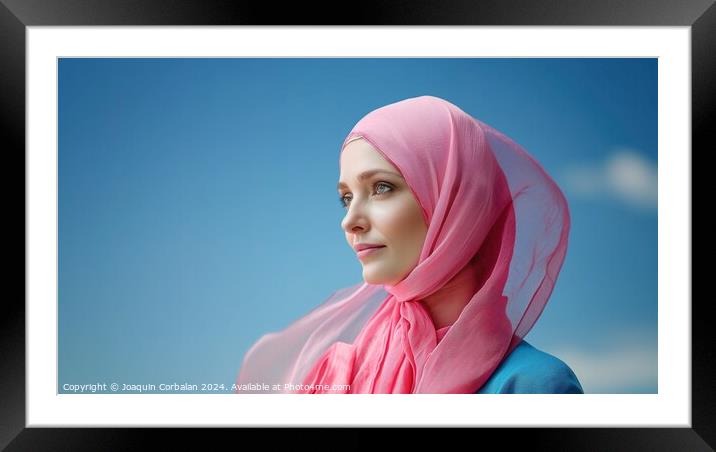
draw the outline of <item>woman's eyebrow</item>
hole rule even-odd
[[[382,173],[391,175],[397,177],[402,178],[401,175],[390,171],[380,170],[368,170],[358,175],[357,178],[359,181],[363,181],[367,179],[376,174]],[[347,188],[347,184],[341,181],[337,186],[338,189],[343,188]]]

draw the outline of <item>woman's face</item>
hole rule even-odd
[[[395,285],[408,275],[417,264],[427,232],[427,226],[424,220],[420,206],[400,172],[390,163],[369,143],[363,139],[358,139],[348,143],[341,154],[339,183],[338,187],[339,195],[347,211],[341,223],[348,243],[355,251],[364,244],[381,246],[366,252],[356,253],[363,267],[363,279],[370,284],[382,284]]]

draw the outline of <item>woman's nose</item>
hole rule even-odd
[[[356,231],[361,230],[365,231],[368,227],[368,222],[365,214],[359,206],[355,204],[351,203],[345,216],[342,221],[342,227],[346,232],[351,233]]]

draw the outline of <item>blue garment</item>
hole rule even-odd
[[[570,367],[558,358],[534,347],[523,339],[519,345],[505,358],[485,384],[475,393],[530,393],[553,394],[563,393],[584,394],[583,389],[576,376]]]

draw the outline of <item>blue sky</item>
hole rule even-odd
[[[245,351],[264,333],[284,328],[340,288],[361,282],[361,266],[345,242],[340,223],[343,213],[335,187],[338,177],[338,152],[344,137],[361,117],[382,105],[425,94],[442,97],[514,139],[528,150],[560,184],[570,205],[572,228],[567,256],[548,305],[526,340],[565,361],[577,374],[587,392],[657,392],[657,59],[280,59],[61,59],[59,63],[59,311],[59,392],[65,383],[233,383]]]

